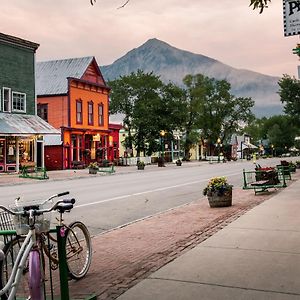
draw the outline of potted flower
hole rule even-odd
[[[176,159],[176,164],[177,166],[181,166],[182,164],[182,162],[179,158],[177,161]]]
[[[228,184],[226,177],[215,177],[210,179],[207,185],[204,189],[203,191],[203,195],[206,195],[208,199],[210,207],[220,207],[231,206],[232,204],[232,190],[233,186]]]
[[[89,171],[89,174],[97,174],[98,169],[98,165],[97,162],[91,162],[88,167]]]
[[[137,164],[137,169],[140,170],[144,170],[145,166],[145,163],[142,161],[138,161]]]

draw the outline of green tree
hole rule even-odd
[[[126,148],[133,149],[133,144],[137,151],[139,157],[141,152],[148,155],[159,150],[159,131],[164,130],[168,133],[168,137],[172,139],[172,131],[182,126],[184,116],[183,90],[172,84],[163,84],[159,77],[152,73],[145,73],[140,70],[136,73],[132,73],[128,76],[124,76],[108,83],[112,89],[110,97],[110,114],[120,113],[124,114],[124,126],[128,131],[128,136],[125,142]]]
[[[267,8],[268,7],[268,3],[272,2],[270,1],[272,0],[251,0],[249,6],[252,6],[254,10],[257,9],[259,9],[261,14],[263,12],[264,8]]]
[[[250,98],[235,97],[230,93],[231,85],[225,80],[218,80],[207,77],[201,74],[195,75],[187,75],[183,81],[187,88],[186,93],[187,115],[185,127],[186,139],[184,147],[186,156],[194,143],[200,139],[207,140],[207,143],[211,145],[215,144],[219,137],[224,144],[228,141],[233,133],[240,129],[242,124],[246,124],[255,118],[251,110],[254,105],[254,101]]]
[[[284,115],[279,115],[277,116],[273,116],[269,118],[264,121],[263,129],[267,134],[267,138],[269,141],[269,145],[273,144],[275,147],[277,155],[284,152],[295,144],[294,140],[299,130],[294,124],[294,122],[291,117]]]
[[[300,81],[294,77],[292,77],[288,75],[284,75],[282,79],[278,81],[279,87],[280,85],[279,93],[281,100],[281,101],[284,105],[284,112],[289,115],[298,123],[300,120]]]

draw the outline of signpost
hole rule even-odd
[[[300,33],[300,1],[298,0],[283,0],[283,7],[284,27],[284,35],[287,36],[299,35]]]

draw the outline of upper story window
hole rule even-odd
[[[90,101],[88,103],[88,125],[92,125],[94,124],[94,120],[93,103],[94,102]]]
[[[76,123],[78,124],[82,124],[82,101],[83,100],[79,99],[77,100],[76,101]]]
[[[14,92],[12,92],[12,111],[21,112],[26,112],[26,94],[22,93]]]
[[[9,88],[3,87],[3,97],[2,102],[3,112],[10,112],[11,110],[11,89]]]
[[[102,103],[100,104],[98,104],[98,125],[103,126],[104,124],[104,115],[103,117],[104,107]]]
[[[48,104],[37,104],[37,113],[39,117],[40,117],[47,122],[48,122]]]

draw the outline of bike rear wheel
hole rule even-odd
[[[87,273],[90,267],[91,263],[92,255],[92,251],[91,240],[89,232],[87,228],[83,223],[79,221],[75,221],[68,226],[66,230],[66,251],[67,265],[70,277],[77,280],[83,278]]]

